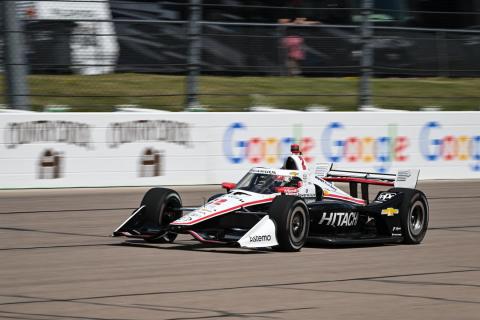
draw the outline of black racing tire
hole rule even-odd
[[[301,248],[306,244],[310,223],[310,218],[308,208],[304,200],[296,196],[284,195],[280,195],[275,198],[272,203],[269,210],[269,215],[276,225],[276,234],[279,245],[274,248],[275,250],[292,252],[301,250]]]
[[[428,229],[429,217],[429,210],[428,201],[424,193],[416,189],[398,188],[392,188],[387,192],[403,193],[404,195],[403,201],[399,209],[401,223],[402,233],[404,240],[402,241],[406,244],[420,244],[424,238]]]
[[[165,188],[151,188],[143,197],[141,204],[146,206],[146,217],[145,217],[147,224],[156,227],[162,227],[167,225],[181,217],[181,212],[173,209],[179,209],[182,205],[181,198],[177,192],[173,190]],[[149,238],[143,239],[147,242],[154,243],[172,243],[176,238],[178,234],[170,232],[159,238]]]

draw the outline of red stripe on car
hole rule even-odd
[[[342,200],[353,202],[359,204],[365,205],[365,201],[360,199],[355,199],[357,198],[343,196],[330,194],[328,195],[326,195],[325,198],[339,199]]]
[[[233,211],[242,207],[250,206],[252,205],[266,203],[273,201],[274,198],[267,198],[269,199],[258,200],[246,203],[241,204],[224,210],[207,215],[198,219],[187,222],[172,222],[171,225],[192,225],[207,219],[226,213]]]

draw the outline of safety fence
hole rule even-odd
[[[21,40],[11,36],[23,35],[24,50],[11,51],[10,55],[25,54],[25,60],[6,61],[9,87],[22,87],[17,81],[18,73],[14,67],[22,64],[28,77],[28,90],[6,92],[3,104],[11,97],[27,96],[34,106],[66,105],[107,111],[114,106],[123,104],[165,108],[183,107],[185,103],[237,109],[263,103],[256,98],[267,97],[267,102],[279,106],[290,104],[281,99],[282,94],[292,95],[298,88],[284,93],[285,88],[272,85],[267,90],[261,80],[249,80],[253,86],[237,92],[236,87],[219,85],[224,81],[221,76],[244,76],[267,77],[274,85],[277,77],[297,76],[314,77],[353,77],[352,90],[345,92],[334,88],[322,90],[302,90],[296,94],[311,105],[322,104],[333,99],[342,107],[357,106],[360,95],[382,98],[380,93],[368,88],[369,74],[382,77],[478,77],[480,73],[480,29],[474,27],[453,29],[407,27],[407,22],[402,25],[398,10],[350,8],[307,8],[303,10],[290,8],[244,5],[226,5],[206,3],[198,0],[188,2],[79,1],[17,1],[18,31],[5,27],[2,39],[17,43]],[[440,105],[446,100],[450,103],[459,97],[472,103],[479,96],[474,93],[446,96],[433,93],[433,100]],[[258,22],[260,13],[268,16],[268,10],[279,10],[273,22]],[[415,97],[410,93],[400,93],[392,99],[401,99],[406,102]],[[455,13],[465,18],[476,17],[479,12]],[[307,9],[315,13],[314,18],[299,18]],[[449,13],[431,12],[430,15],[449,17]],[[367,83],[362,92],[356,88],[363,83]],[[167,76],[188,75],[187,79]],[[3,1],[4,11],[8,3],[16,1]],[[405,16],[416,12],[402,11]],[[205,76],[219,77],[217,81]],[[0,50],[0,59],[5,50]]]

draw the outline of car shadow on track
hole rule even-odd
[[[158,250],[172,250],[189,251],[211,253],[216,253],[235,254],[240,255],[278,253],[283,253],[278,251],[266,248],[267,249],[251,249],[231,247],[223,245],[216,245],[199,243],[194,241],[181,241],[170,244],[153,244],[147,243],[142,240],[129,240],[119,243],[109,244],[112,246],[137,247]],[[305,246],[305,248],[338,250],[345,249],[358,249],[365,248],[363,249],[387,246],[395,246],[395,244],[369,244],[345,245],[318,243],[309,241]]]
[[[183,241],[171,244],[151,244],[147,243],[142,240],[130,240],[120,243],[110,244],[113,246],[124,246],[146,248],[150,249],[165,250],[178,250],[211,253],[241,254],[265,254],[274,251],[268,250],[253,250],[238,248],[234,248],[226,246],[208,244],[196,243],[189,243],[189,241]]]
[[[337,250],[344,249],[351,249],[372,248],[388,246],[396,246],[400,244],[382,244],[378,243],[366,244],[334,244],[318,243],[314,241],[310,241],[303,247],[307,248],[326,249],[333,249]]]

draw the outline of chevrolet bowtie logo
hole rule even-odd
[[[381,212],[382,215],[393,216],[399,213],[399,210],[394,208],[386,208],[388,209],[383,209]]]

